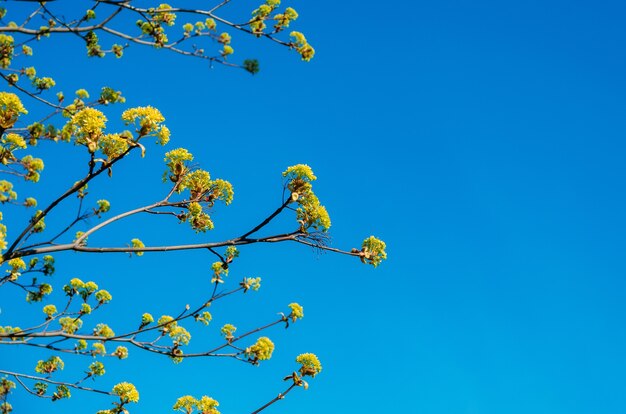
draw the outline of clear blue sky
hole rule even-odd
[[[257,76],[133,46],[122,59],[86,60],[82,43],[66,38],[64,42],[42,41],[36,48],[37,59],[53,56],[46,70],[66,93],[85,86],[94,94],[104,83],[124,91],[129,106],[150,104],[161,109],[173,134],[169,149],[184,145],[215,176],[230,180],[236,189],[234,205],[215,209],[216,230],[195,240],[216,240],[240,233],[273,210],[281,200],[281,173],[289,164],[308,163],[318,176],[317,193],[331,214],[333,246],[350,249],[372,233],[387,241],[389,260],[374,270],[351,258],[314,252],[302,246],[250,246],[230,273],[233,286],[241,276],[262,276],[262,291],[213,306],[214,329],[195,330],[190,349],[200,350],[219,341],[218,327],[229,321],[243,330],[271,320],[293,300],[305,306],[305,318],[290,328],[267,332],[277,345],[274,358],[257,368],[227,360],[184,361],[181,365],[133,350],[128,361],[109,363],[104,389],[121,376],[138,385],[142,403],[130,409],[133,414],[166,412],[180,394],[212,395],[224,413],[248,413],[284,388],[281,378],[297,367],[292,359],[301,352],[316,352],[325,367],[308,391],[296,390],[267,413],[538,413],[626,413],[626,332],[626,203],[625,192],[626,31],[623,2],[541,1],[338,2],[297,0],[283,3],[302,15],[293,28],[304,32],[318,52],[311,63],[300,62],[297,55],[264,41],[234,37],[235,56],[260,58],[262,70]],[[70,277],[92,278],[115,296],[102,318],[122,319],[113,329],[132,327],[141,313],[176,313],[187,303],[198,303],[208,294],[210,255],[190,252],[140,257],[58,255],[57,287]],[[115,213],[154,200],[166,190],[160,182],[163,149],[150,146],[146,160],[133,159],[90,188],[92,199],[109,198]],[[157,220],[114,227],[102,240],[124,243],[136,236],[149,243],[192,238],[190,230]],[[78,178],[62,155],[78,160],[74,148],[52,148],[42,184],[49,190],[40,202]],[[89,412],[108,407],[107,398],[81,398],[44,405],[22,395],[13,400],[18,413],[44,408],[50,412]],[[38,307],[21,305],[22,293],[5,287],[0,294],[0,325],[7,325]],[[0,359],[5,367],[31,366],[44,355],[3,348]],[[257,3],[232,1],[232,10],[251,10]],[[69,358],[68,367],[85,367],[90,361]],[[110,118],[123,109],[111,108]]]

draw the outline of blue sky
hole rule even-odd
[[[284,388],[281,378],[296,368],[293,358],[303,352],[316,352],[325,367],[307,391],[297,390],[266,412],[527,413],[614,413],[626,410],[625,263],[624,131],[626,102],[625,7],[621,2],[539,1],[339,2],[283,2],[301,14],[293,29],[303,31],[318,53],[310,63],[299,62],[298,55],[264,41],[234,36],[235,57],[259,57],[262,71],[256,76],[134,46],[120,59],[87,60],[80,42],[46,40],[35,46],[34,63],[50,58],[39,73],[51,75],[66,94],[83,86],[93,93],[106,84],[125,92],[128,106],[151,104],[163,111],[173,138],[167,149],[150,146],[145,160],[135,157],[116,169],[112,180],[104,179],[90,187],[92,200],[109,198],[113,214],[157,199],[167,188],[160,182],[163,152],[184,145],[214,176],[230,180],[235,188],[235,203],[214,209],[214,233],[195,237],[187,228],[159,220],[129,222],[92,241],[124,243],[137,236],[147,244],[173,240],[217,240],[242,233],[280,204],[283,169],[297,163],[308,163],[319,177],[314,188],[331,214],[333,246],[349,249],[373,233],[387,242],[389,260],[374,270],[349,257],[315,253],[302,245],[247,246],[229,276],[233,286],[242,276],[262,276],[262,291],[214,305],[212,328],[194,329],[191,350],[219,343],[218,327],[229,321],[243,330],[271,320],[293,300],[305,306],[305,318],[289,328],[266,332],[277,344],[273,359],[257,368],[227,360],[184,361],[181,365],[131,349],[131,359],[107,363],[109,374],[100,383],[104,389],[124,377],[137,385],[142,397],[132,413],[166,412],[180,394],[212,395],[224,413],[250,412]],[[144,312],[175,313],[185,305],[201,302],[208,292],[211,256],[199,251],[129,258],[124,255],[58,255],[57,290],[69,278],[93,279],[115,296],[101,317],[121,332]],[[67,165],[82,159],[76,148],[58,146],[42,149],[46,162],[41,204],[79,177]],[[83,412],[106,408],[109,400],[78,395],[51,405],[20,394],[13,399],[17,411]],[[22,293],[4,286],[0,294],[0,326],[38,311],[38,307],[22,304]],[[28,370],[45,354],[10,348],[0,354],[3,366]],[[232,1],[232,14],[246,15],[257,3]],[[92,361],[68,358],[67,377]],[[112,120],[125,108],[111,108],[107,115]],[[274,228],[291,228],[291,217]]]

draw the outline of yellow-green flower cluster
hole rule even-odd
[[[1,140],[2,145],[7,151],[11,152],[18,149],[23,149],[27,148],[27,144],[23,137],[15,133],[8,133],[3,136]],[[3,157],[3,164],[7,164],[5,163]]]
[[[145,313],[142,315],[141,326],[142,327],[146,326],[149,324],[153,322],[154,322],[154,320],[153,316],[149,313]]]
[[[0,202],[4,203],[7,202],[17,199],[17,194],[13,189],[13,185],[11,182],[4,180],[0,180]]]
[[[219,179],[215,179],[210,183],[210,187],[207,196],[210,204],[217,200],[223,201],[227,206],[232,202],[234,195],[234,191],[231,183],[225,180]]]
[[[22,167],[26,170],[26,174],[25,179],[32,182],[38,182],[40,177],[40,173],[44,168],[44,164],[42,159],[33,157],[31,155],[27,155],[20,160]]]
[[[0,92],[0,128],[6,129],[11,128],[15,123],[21,114],[26,114],[28,113],[22,104],[18,96],[12,93],[4,92]],[[0,35],[0,63],[2,60],[2,42],[1,37],[5,35]]]
[[[297,319],[302,319],[304,315],[303,311],[303,307],[297,303],[292,303],[287,306],[291,309],[290,317],[294,323]]]
[[[96,362],[91,363],[89,367],[88,376],[100,376],[104,375],[106,371],[105,370],[104,364],[98,361],[94,361]]]
[[[48,384],[43,382],[38,382],[33,385],[33,387],[35,392],[38,396],[42,396],[46,393],[48,388]]]
[[[113,299],[111,295],[108,291],[104,290],[99,290],[95,295],[96,300],[101,304],[104,304],[109,302]]]
[[[122,118],[127,125],[131,124],[135,125],[139,138],[150,135],[153,135],[157,137],[157,143],[164,146],[169,141],[170,133],[169,129],[164,125],[161,124],[165,119],[159,110],[150,106],[133,108],[123,111]]]
[[[85,301],[95,292],[98,290],[98,286],[95,282],[91,281],[85,282],[78,278],[74,278],[70,280],[70,284],[63,287],[64,292],[69,296],[73,296],[75,294],[79,294],[83,299]],[[97,294],[104,291],[100,291],[96,293],[96,298],[98,297]]]
[[[168,38],[160,22],[153,19],[152,21],[146,21],[141,19],[137,20],[136,24],[141,30],[143,35],[148,35],[152,38],[154,47],[159,48],[164,46],[168,42]]]
[[[226,249],[225,255],[226,261],[230,263],[235,258],[239,257],[240,252],[238,250],[236,246],[228,246]]]
[[[309,353],[299,355],[296,359],[296,362],[302,365],[299,371],[302,376],[309,376],[314,377],[321,372],[322,368],[321,364],[319,360],[315,354]]]
[[[244,289],[244,293],[251,289],[255,291],[259,291],[261,284],[261,280],[260,276],[255,278],[244,278],[242,282],[240,284]]]
[[[171,329],[177,325],[177,322],[174,321],[174,318],[168,315],[163,315],[158,319],[157,323],[160,327],[160,331],[165,334],[169,333]]]
[[[114,386],[111,393],[120,397],[122,403],[127,403],[131,402],[135,403],[139,401],[139,394],[134,385],[125,381]]]
[[[102,199],[97,201],[97,206],[96,212],[99,214],[108,212],[110,209],[110,202],[107,200]]]
[[[169,26],[173,26],[175,24],[176,14],[168,11],[173,8],[168,4],[163,3],[159,5],[156,9],[149,9],[149,13],[151,16],[153,21],[163,23]]]
[[[46,360],[39,360],[35,368],[35,372],[43,374],[50,374],[58,370],[62,370],[64,367],[64,363],[59,356],[52,356]]]
[[[274,344],[269,338],[265,337],[260,337],[255,344],[245,350],[246,355],[256,360],[268,360],[270,359],[274,349]]]
[[[78,351],[83,350],[87,348],[87,343],[85,340],[81,339],[77,341],[77,342],[75,345],[75,349]]]
[[[77,97],[81,99],[85,99],[89,98],[89,94],[87,90],[81,88],[81,89],[76,90],[75,94],[76,94]]]
[[[42,91],[50,89],[55,86],[56,82],[52,78],[48,77],[35,77],[32,81],[33,86],[40,91]]]
[[[126,359],[128,356],[128,350],[126,347],[122,346],[118,346],[114,352],[113,353],[114,356],[116,356],[120,359]]]
[[[317,180],[310,167],[304,164],[299,164],[287,168],[287,170],[283,172],[283,176],[288,180],[287,187],[291,192],[291,202],[297,202],[300,206],[297,210],[297,218],[301,224],[303,230],[310,228],[326,232],[330,227],[331,223],[330,218],[325,207],[321,205],[319,200],[312,190],[312,181]]]
[[[28,67],[24,69],[24,75],[28,77],[28,78],[32,80],[35,78],[36,74],[36,69],[33,67]]]
[[[60,399],[67,398],[66,399],[71,397],[71,395],[70,391],[68,387],[64,385],[57,385],[56,389],[52,396],[52,401],[55,401]]]
[[[11,392],[11,389],[16,388],[16,384],[13,382],[5,378],[1,378],[0,381],[0,398],[3,398]]]
[[[237,329],[234,325],[230,324],[224,324],[220,330],[222,335],[228,340],[230,340],[234,338],[233,334]]]
[[[314,57],[315,51],[313,47],[308,43],[304,35],[301,32],[293,31],[290,34],[293,40],[292,45],[300,54],[303,61],[310,61]]]
[[[129,141],[132,137],[129,131],[126,135],[125,133],[119,134],[107,134],[102,136],[99,142],[99,148],[109,161],[122,155],[128,150],[129,146]]]
[[[134,248],[138,248],[140,249],[145,247],[144,243],[139,239],[135,238],[131,240],[131,247]],[[141,251],[135,251],[137,252],[133,252],[138,256],[141,256],[145,253]]]
[[[172,339],[175,345],[188,345],[191,338],[191,334],[187,330],[181,326],[177,325],[173,326],[173,328],[170,324],[170,330],[169,335]]]
[[[108,338],[115,336],[114,332],[107,324],[101,323],[95,327],[93,331],[93,335]]]
[[[234,49],[232,46],[228,45],[224,45],[221,51],[220,52],[221,56],[225,58],[230,55],[234,53]]]
[[[191,194],[191,199],[196,201],[200,199],[209,189],[211,182],[210,175],[208,171],[197,169],[185,175],[185,176],[179,189],[181,191],[188,188]]]
[[[50,304],[43,307],[42,312],[47,316],[47,320],[48,319],[52,318],[53,315],[57,313],[57,309],[55,305]]]
[[[59,323],[61,326],[62,331],[69,334],[73,334],[82,327],[83,322],[81,319],[77,319],[72,317],[64,317],[59,319]]]
[[[289,27],[290,23],[298,18],[298,14],[293,8],[289,7],[285,9],[284,13],[277,14],[272,18],[277,22],[274,26],[276,31],[280,31],[285,28]]]
[[[370,264],[376,267],[384,260],[388,257],[385,251],[386,245],[383,241],[373,236],[371,236],[364,240],[362,246],[360,256],[362,263]]]
[[[91,352],[92,356],[96,356],[99,355],[103,356],[106,355],[106,349],[104,344],[100,342],[95,342],[97,343],[93,343],[92,348],[93,348]]]
[[[80,313],[83,314],[91,314],[92,310],[91,306],[89,304],[85,303],[84,302],[81,306]]]
[[[165,176],[169,175],[170,180],[175,183],[180,181],[180,180],[188,171],[187,163],[193,160],[193,155],[183,148],[179,148],[173,150],[166,153],[164,160],[167,166],[169,171],[166,171]],[[179,192],[183,190],[180,188]]]
[[[188,213],[181,217],[181,222],[188,221],[193,229],[197,232],[205,232],[214,228],[214,225],[209,215],[204,212],[202,207],[200,203],[196,202],[193,202],[188,205]]]
[[[204,396],[199,400],[189,395],[178,398],[173,406],[173,410],[180,411],[187,414],[192,414],[196,409],[201,414],[220,414],[216,407],[220,406],[219,405],[218,401],[208,396]]]
[[[223,262],[214,262],[211,267],[213,271],[213,276],[211,282],[212,283],[223,283],[223,281],[221,277],[223,275],[227,276],[229,270],[227,266],[225,266]]]
[[[15,258],[8,261],[7,263],[10,268],[5,272],[9,273],[9,279],[13,281],[17,280],[21,275],[21,271],[26,270],[26,264],[22,258]]]
[[[175,345],[186,345],[190,342],[191,337],[190,333],[184,328],[177,323],[170,315],[164,315],[159,318],[158,323],[160,326],[159,330],[164,334],[168,334],[172,339]]]
[[[104,57],[105,53],[102,49],[99,43],[99,39],[96,33],[90,30],[85,36],[87,52],[88,57]]]
[[[253,18],[249,21],[249,25],[252,31],[257,37],[261,36],[266,28],[265,20],[269,18],[270,14],[280,5],[280,0],[267,0],[264,4],[260,5],[257,9],[253,10],[252,13]]]
[[[12,59],[14,55],[14,38],[8,35],[0,34],[0,68],[7,69],[11,63]]]
[[[196,314],[195,320],[201,322],[206,326],[209,325],[210,321],[212,320],[212,316],[210,312],[206,311],[205,311],[201,313],[203,314],[197,315]]]
[[[32,228],[33,233],[40,233],[44,231],[46,226],[45,224],[44,217],[39,218],[42,213],[42,211],[41,210],[37,210],[33,216],[32,219],[35,223]]]
[[[88,149],[90,153],[94,153],[98,149],[100,138],[104,135],[103,131],[106,125],[107,119],[103,113],[96,109],[87,107],[74,114],[66,126],[75,137],[76,144],[85,145]]]

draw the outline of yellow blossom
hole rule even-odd
[[[112,393],[120,397],[122,403],[134,402],[135,403],[139,401],[139,394],[134,385],[125,381],[114,386],[112,390]]]
[[[296,362],[302,365],[300,369],[301,375],[314,377],[321,372],[322,368],[321,364],[319,360],[315,354],[309,353],[299,355],[296,359]]]
[[[5,92],[0,92],[0,127],[7,129],[12,127],[15,123],[20,115],[28,113],[22,104],[19,98],[16,94]]]
[[[248,348],[247,348],[245,353],[250,356],[257,360],[268,360],[270,359],[274,349],[274,344],[269,338],[265,337],[260,337],[255,344]]]

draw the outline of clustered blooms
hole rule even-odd
[[[18,96],[12,93],[4,92],[0,92],[0,127],[6,130],[7,129],[13,126],[21,114],[27,114],[28,112],[22,104]],[[1,60],[1,48],[2,42],[1,38],[5,35],[0,35],[0,62]]]
[[[191,338],[191,334],[183,327],[178,325],[177,321],[174,320],[174,318],[168,315],[163,315],[158,321],[158,325],[160,325],[160,330],[163,335],[168,334],[172,340],[175,347],[182,345],[187,345]]]
[[[51,304],[43,307],[42,311],[47,317],[47,319],[53,318],[51,317],[58,312],[56,306]]]
[[[139,394],[134,385],[125,381],[114,386],[111,393],[120,397],[121,403],[125,404],[126,403],[133,402],[135,403],[139,401]]]
[[[0,34],[0,67],[4,69],[8,68],[13,58],[14,54],[14,38],[9,35]]]
[[[77,319],[72,317],[61,317],[58,321],[61,326],[61,328],[65,333],[72,334],[74,333],[82,327],[83,322],[81,319]]]
[[[126,123],[126,125],[135,125],[138,136],[141,137],[152,135],[156,136],[158,144],[163,145],[167,144],[169,142],[170,132],[168,128],[164,125],[162,123],[165,119],[159,110],[150,106],[132,108],[123,112],[122,118]]]
[[[297,218],[301,225],[303,232],[310,228],[325,232],[330,228],[331,224],[330,218],[325,207],[321,205],[319,200],[312,190],[312,181],[316,180],[316,177],[309,166],[304,164],[299,164],[287,168],[283,173],[283,177],[287,178],[287,187],[291,192],[291,202],[297,202],[300,206],[297,210]]]
[[[253,33],[258,37],[264,34],[264,30],[268,27],[265,23],[266,20],[271,19],[275,21],[274,29],[274,33],[277,33],[289,26],[290,23],[298,18],[298,14],[292,7],[287,7],[283,13],[277,13],[273,16],[270,16],[280,4],[280,0],[268,0],[252,12],[252,19],[248,22]]]
[[[91,352],[92,356],[96,356],[99,355],[103,356],[107,354],[106,348],[104,344],[100,342],[97,342],[92,344],[92,348],[93,348]]]
[[[212,315],[207,311],[205,311],[200,314],[195,316],[195,320],[200,322],[204,324],[205,326],[209,325],[209,324],[212,319]]]
[[[135,238],[131,240],[131,247],[134,248],[140,249],[145,247],[144,243],[139,239],[137,238]],[[138,256],[141,256],[145,253],[141,251],[137,251],[134,253]]]
[[[300,354],[296,359],[296,362],[302,365],[299,371],[302,376],[309,376],[314,377],[322,371],[322,367],[320,362],[316,355],[311,353]]]
[[[126,347],[122,346],[118,346],[114,352],[113,353],[114,356],[116,356],[120,359],[126,359],[128,356],[128,350]]]
[[[13,382],[5,378],[1,378],[0,381],[0,398],[2,399],[11,392],[11,389],[16,388],[16,384]]]
[[[64,363],[59,356],[52,356],[46,360],[39,360],[35,368],[35,372],[43,374],[50,374],[58,370],[63,370],[64,366]]]
[[[370,264],[376,267],[384,260],[388,257],[385,251],[386,245],[383,241],[373,236],[371,236],[364,240],[362,246],[360,253],[361,260],[363,263]]]
[[[88,107],[81,110],[74,115],[72,117],[68,123],[68,132],[75,136],[75,143],[81,145],[85,145],[90,153],[94,153],[99,148],[99,140],[104,134],[103,130],[106,126],[107,119],[101,111]]]
[[[164,173],[164,182],[168,176],[171,182],[175,183],[175,189],[179,193],[189,189],[190,197],[186,213],[181,213],[178,217],[181,222],[188,222],[196,232],[205,232],[214,228],[214,224],[210,216],[204,209],[213,207],[216,201],[221,201],[228,206],[232,202],[234,195],[233,187],[228,181],[217,179],[212,180],[209,172],[201,169],[192,170],[189,166],[189,162],[193,160],[193,155],[183,147],[167,152],[164,160],[168,169]]]
[[[173,406],[173,410],[181,411],[186,414],[192,414],[196,409],[201,414],[220,414],[216,407],[220,406],[219,405],[218,401],[210,397],[206,396],[201,397],[199,400],[189,395],[187,395],[177,399],[177,400]]]
[[[274,344],[269,338],[265,337],[260,337],[255,344],[249,347],[245,350],[245,354],[253,360],[254,362],[264,360],[269,360],[274,350]]]
[[[287,306],[291,309],[291,313],[290,316],[293,322],[294,322],[298,319],[302,319],[304,316],[303,307],[297,303],[292,303]]]
[[[242,282],[240,284],[244,289],[244,293],[245,293],[250,289],[257,291],[260,289],[261,285],[261,280],[260,276],[255,278],[244,278]]]
[[[115,336],[114,332],[107,324],[101,323],[97,325],[96,326],[93,331],[93,335],[108,338]]]
[[[106,371],[105,370],[104,364],[98,361],[96,361],[89,365],[89,370],[87,373],[88,376],[100,376],[104,375]]]
[[[302,60],[306,61],[310,61],[314,57],[315,53],[314,49],[307,41],[307,40],[301,32],[293,31],[290,34],[290,36],[293,40],[292,44],[295,49],[300,53]]]
[[[234,325],[230,324],[226,324],[222,326],[221,330],[220,330],[222,335],[229,341],[233,339],[234,338],[233,334],[237,329]]]

